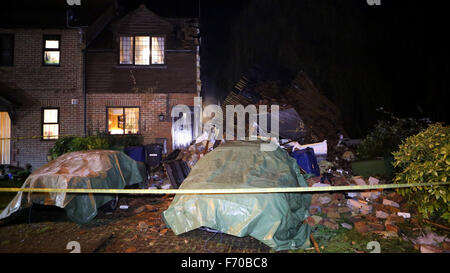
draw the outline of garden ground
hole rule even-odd
[[[161,217],[161,213],[170,205],[174,195],[148,196],[124,195],[119,198],[119,205],[129,205],[127,210],[118,208],[111,213],[99,212],[98,216],[87,225],[79,225],[69,220],[63,209],[55,207],[33,205],[32,209],[25,209],[13,220],[0,222],[0,253],[68,253],[67,244],[71,241],[79,241],[82,253],[104,252],[111,253],[136,252],[159,253],[191,253],[195,252],[208,253],[270,253],[275,251],[251,237],[241,238],[225,234],[218,234],[202,230],[196,230],[176,236],[170,229],[166,227]],[[413,243],[400,237],[386,239],[373,234],[361,234],[354,229],[348,230],[341,227],[337,229],[331,229],[319,224],[314,229],[314,236],[319,245],[320,252],[339,252],[352,253],[371,252],[372,248],[367,246],[369,242],[374,241],[380,243],[380,252],[385,253],[409,253],[418,252]],[[433,228],[422,226],[415,220],[401,225],[402,233],[407,235],[418,234]],[[0,193],[2,209],[15,194]],[[301,253],[315,253],[316,249],[312,247],[307,249],[280,252]],[[8,181],[1,181],[0,186],[11,186]]]

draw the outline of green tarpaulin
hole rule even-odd
[[[48,188],[65,189],[70,188],[93,189],[123,189],[125,186],[140,183],[145,181],[146,174],[145,165],[134,160],[122,152],[106,150],[93,150],[87,151],[74,152],[65,154],[50,162],[33,172],[24,183],[22,188]],[[86,223],[92,220],[97,214],[97,209],[113,199],[115,195],[97,194],[73,194],[61,192],[57,193],[29,193],[19,192],[16,196],[2,212],[0,215],[0,219],[6,218],[15,212],[31,205],[32,203],[46,205],[54,205],[65,209],[68,217],[72,220],[78,223]]]
[[[311,200],[311,194],[299,193],[268,193],[266,194],[250,194],[176,195],[169,208],[163,212],[163,218],[168,226],[178,235],[202,227],[208,227],[237,237],[251,236],[276,250],[283,250],[296,249],[309,246],[310,226],[302,223],[309,215],[309,208]],[[289,156],[287,152],[278,147],[275,151],[260,151],[260,142],[254,141],[233,141],[221,145],[198,161],[180,187],[180,189],[208,189],[290,187],[307,187],[307,183],[301,174],[295,159]]]

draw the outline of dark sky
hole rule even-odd
[[[294,74],[300,70],[305,71],[319,89],[341,109],[346,129],[352,137],[361,137],[370,129],[379,117],[375,110],[381,106],[400,117],[427,117],[435,121],[450,122],[450,92],[449,77],[450,73],[448,28],[448,11],[442,1],[397,0],[393,1],[381,0],[381,6],[369,6],[365,0],[263,0],[231,1],[202,1],[202,73],[203,95],[207,97],[223,98],[237,81],[256,64],[271,63],[271,68],[288,69]]]
[[[169,17],[200,17],[202,46],[201,59],[202,94],[209,101],[214,103],[224,98],[241,76],[255,65],[264,62],[275,64],[271,68],[295,73],[301,70],[305,71],[320,90],[341,109],[345,125],[352,136],[359,137],[370,129],[377,119],[375,108],[382,106],[401,117],[429,117],[435,121],[450,122],[449,48],[448,35],[449,16],[443,1],[395,0],[381,0],[381,6],[368,6],[366,0],[166,0],[118,0],[125,10],[132,10],[142,3],[159,15]],[[46,21],[47,26],[64,22],[65,17],[57,18],[46,13],[53,9],[66,8],[65,0],[52,0],[38,1],[16,0],[2,2],[0,13],[0,24],[15,23],[25,25],[36,20]],[[99,14],[104,4],[113,0],[82,0],[82,7],[89,10],[88,15]],[[26,12],[27,16],[15,16],[10,10],[19,9]]]

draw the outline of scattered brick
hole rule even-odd
[[[367,226],[365,222],[361,221],[360,222],[356,222],[355,224],[355,228],[359,233],[364,234],[368,232],[369,231]]]
[[[399,227],[388,221],[387,222],[386,220],[385,225],[387,231],[391,231],[396,233],[398,234],[400,230]]]
[[[393,201],[387,199],[383,199],[383,203],[381,204],[394,207],[399,208],[400,208],[400,205],[397,203]]]

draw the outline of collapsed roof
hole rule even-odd
[[[270,105],[280,105],[280,136],[286,138],[298,141],[302,143],[320,142],[326,139],[336,139],[336,134],[340,132],[346,135],[341,118],[341,114],[339,108],[335,105],[318,90],[305,72],[301,71],[293,78],[286,76],[284,80],[282,77],[277,78],[261,76],[260,70],[250,70],[254,72],[244,75],[225,99],[221,106],[225,114],[225,105],[235,105],[240,104],[246,106],[252,104],[258,107],[260,105],[267,105],[270,112]]]

